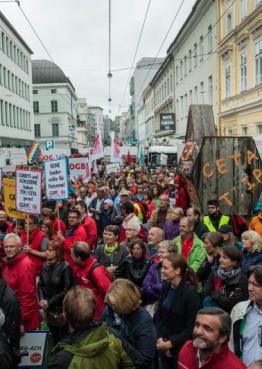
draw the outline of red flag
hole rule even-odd
[[[131,158],[130,151],[128,151],[128,153],[126,157],[126,163],[129,167],[131,164]]]

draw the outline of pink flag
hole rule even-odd
[[[114,132],[112,132],[111,135],[111,163],[113,163],[117,162],[122,163],[121,156],[120,147],[115,138]]]
[[[93,173],[97,175],[98,175],[98,169],[97,162],[95,159],[93,166]]]
[[[93,151],[91,158],[91,161],[96,160],[102,158],[104,158],[103,146],[102,143],[101,138],[99,134],[100,133],[97,133],[94,146]]]

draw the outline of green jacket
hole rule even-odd
[[[121,340],[109,332],[105,323],[101,323],[98,327],[87,332],[87,334],[83,336],[78,340],[72,344],[61,342],[56,346],[55,350],[63,349],[72,354],[73,357],[67,369],[85,369],[89,368],[96,369],[136,369],[132,361],[124,350],[122,344]]]
[[[191,249],[187,260],[188,266],[192,268],[194,272],[197,272],[199,268],[204,260],[206,256],[206,252],[202,241],[198,238],[196,234],[194,232],[194,236],[193,245]],[[181,255],[182,254],[181,237],[182,236],[178,236],[175,240],[177,245],[178,250],[178,254]]]

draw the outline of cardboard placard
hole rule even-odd
[[[35,331],[33,332],[29,332],[22,336],[20,340],[20,351],[29,353],[27,355],[22,357],[19,367],[23,368],[28,367],[33,367],[38,368],[43,367],[44,363],[45,351],[47,342],[47,338],[48,332],[44,331]]]
[[[168,155],[167,155],[163,153],[161,153],[160,158],[160,163],[161,165],[165,165],[166,166],[167,165]]]
[[[87,157],[78,157],[76,158],[68,158],[68,162],[70,177],[72,178],[76,177],[81,176],[85,179],[90,177],[89,158]]]
[[[64,200],[68,198],[68,184],[67,163],[67,159],[65,158],[49,161],[44,161],[45,175],[45,186],[46,198],[53,201]]]
[[[112,163],[107,165],[106,166],[106,170],[107,174],[118,173],[120,172],[120,163]]]
[[[10,217],[16,219],[25,219],[26,215],[25,214],[18,211],[17,212],[16,205],[16,180],[13,178],[3,178],[2,184],[3,184],[4,201],[6,214]]]
[[[21,170],[16,170],[16,207],[18,211],[24,212],[28,214],[41,214],[41,202],[42,196],[41,191],[42,173],[41,171]]]

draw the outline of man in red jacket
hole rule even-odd
[[[87,214],[87,206],[85,202],[86,201],[79,200],[75,206],[75,210],[76,209],[80,212],[81,216],[81,222],[83,225],[85,229],[87,236],[87,242],[91,250],[91,251],[95,248],[98,238],[98,234],[96,221],[91,217]]]
[[[65,236],[63,236],[62,232],[58,232],[57,237],[59,239],[64,242],[64,248],[65,258],[66,260],[70,259],[71,251],[72,247],[75,242],[80,241],[87,242],[87,235],[84,227],[81,223],[81,217],[80,212],[76,209],[70,209],[69,212],[68,217],[69,227],[66,232]]]
[[[46,253],[48,245],[48,239],[47,235],[38,228],[38,220],[36,216],[30,215],[25,221],[25,228],[26,232],[22,235],[21,240],[25,251],[30,258],[33,262],[35,266],[37,276],[39,276],[43,265],[47,257]],[[29,243],[27,246],[27,241],[26,237],[27,233],[27,228],[29,228]]]
[[[216,307],[207,307],[200,310],[197,315],[195,323],[195,327],[193,333],[193,341],[187,341],[179,352],[178,367],[180,369],[188,368],[186,369],[227,369],[231,368],[238,369],[242,369],[246,368],[243,362],[235,355],[231,352],[228,346],[228,342],[231,328],[231,320],[229,315],[221,309]]]
[[[104,302],[105,296],[110,286],[111,282],[106,270],[103,266],[98,264],[96,259],[91,256],[90,248],[86,242],[75,242],[71,251],[71,256],[68,261],[73,271],[78,284],[90,289],[93,291],[96,297],[96,309],[95,320],[99,320],[104,308]]]
[[[21,322],[20,329],[21,335],[22,333],[36,329],[40,326],[36,286],[36,274],[34,265],[31,259],[22,250],[20,237],[13,233],[5,235],[4,248],[6,256],[3,260],[4,264],[3,276],[4,276],[8,285],[12,289],[21,305]]]

